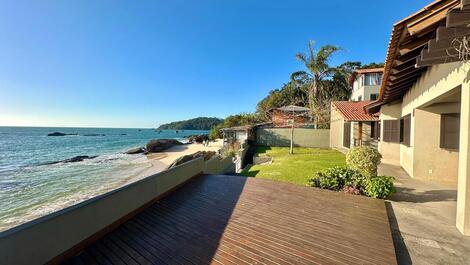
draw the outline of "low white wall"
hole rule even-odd
[[[204,169],[204,173],[209,174],[217,174],[234,173],[235,171],[235,165],[233,161],[234,157],[229,157],[221,158],[223,157],[217,155],[205,162]]]
[[[44,264],[59,255],[111,224],[147,203],[198,174],[202,173],[204,169],[204,158],[198,158],[163,172],[154,175],[75,205],[0,233],[0,264],[19,265]]]
[[[294,146],[300,147],[321,148],[330,148],[330,129],[320,129],[298,128],[294,128]],[[283,146],[285,147],[290,145],[291,132],[291,128],[258,128],[256,132],[256,144],[266,146]]]

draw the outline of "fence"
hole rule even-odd
[[[323,148],[329,148],[329,143],[330,131],[331,130],[327,129],[294,128],[294,133],[293,140],[294,146],[300,147]],[[256,132],[256,145],[269,146],[276,146],[285,147],[290,146],[291,132],[291,128],[258,128]]]

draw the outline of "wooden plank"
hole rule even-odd
[[[456,27],[452,28],[444,27],[438,27],[436,31],[436,41],[444,41],[450,39],[460,38],[469,34],[469,28],[465,27]]]
[[[446,22],[446,26],[447,28],[456,27],[465,27],[469,26],[470,22],[470,10],[463,10],[453,9],[452,11],[451,9],[447,15]]]
[[[204,176],[190,183],[151,206],[105,237],[86,248],[83,252],[69,261],[73,263],[92,261],[97,263],[150,264],[293,264],[396,264],[396,260],[386,211],[383,200],[378,200],[266,180],[233,176]]]

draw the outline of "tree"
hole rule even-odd
[[[337,69],[329,66],[329,62],[334,53],[335,53],[341,49],[337,46],[329,45],[322,46],[318,51],[314,50],[314,41],[309,41],[308,46],[308,54],[300,53],[296,53],[296,58],[302,62],[303,62],[308,71],[309,72],[301,71],[293,72],[292,79],[294,80],[300,77],[308,77],[310,80],[310,84],[308,88],[308,103],[314,117],[314,124],[317,128],[320,122],[325,122],[321,120],[322,110],[324,108],[324,102],[322,100],[326,93],[324,83],[325,79],[333,76],[337,71]]]

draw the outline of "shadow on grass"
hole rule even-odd
[[[404,264],[412,264],[411,258],[408,250],[400,231],[398,223],[391,203],[389,202],[385,202],[385,204],[390,225],[395,251],[397,262],[399,265]]]
[[[260,171],[258,170],[251,170],[252,166],[252,165],[247,166],[240,174],[240,175],[247,177],[256,177],[257,175]]]
[[[269,146],[255,146],[255,154],[262,154],[267,153],[268,150],[272,150],[273,149]]]

